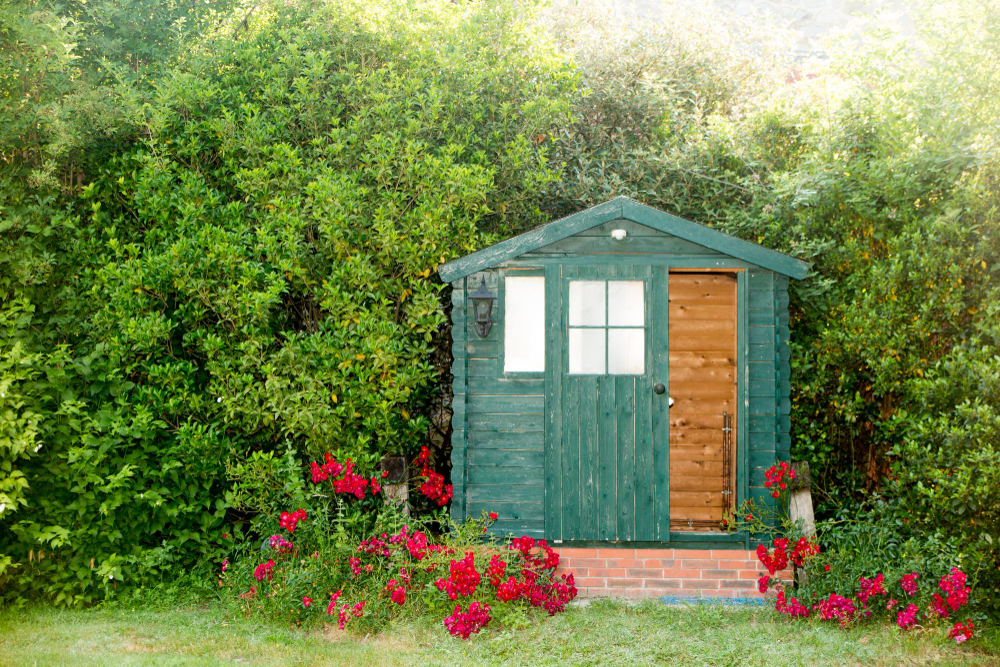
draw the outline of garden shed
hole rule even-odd
[[[559,545],[585,594],[677,592],[719,595],[750,594],[754,582],[744,570],[757,571],[748,535],[722,530],[722,518],[749,497],[767,505],[772,500],[764,487],[764,469],[789,456],[790,437],[788,281],[805,277],[809,266],[804,262],[621,196],[440,266],[440,277],[452,285],[453,361],[452,514],[456,520],[497,511],[496,533],[534,536]]]

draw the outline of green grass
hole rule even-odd
[[[789,622],[768,609],[736,609],[669,607],[651,602],[637,606],[604,602],[570,610],[552,619],[538,617],[523,630],[488,631],[467,641],[450,638],[440,624],[418,619],[402,620],[377,636],[360,637],[333,630],[304,630],[228,617],[215,603],[166,606],[119,605],[87,610],[62,610],[40,606],[0,611],[0,665],[102,665],[328,664],[376,666],[402,664],[569,664],[790,665],[915,664],[1000,665],[995,634],[958,647],[935,632],[900,633],[893,627],[872,625],[845,631],[834,625],[815,622]]]

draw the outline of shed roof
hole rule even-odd
[[[807,276],[810,264],[792,257],[642,204],[622,195],[606,202],[552,222],[442,265],[437,272],[446,283],[457,280],[605,223],[622,219],[632,221],[792,278],[801,279]]]

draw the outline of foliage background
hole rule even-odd
[[[1000,599],[995,543],[1000,537],[1000,370],[997,104],[1000,49],[1000,6],[994,1],[914,4],[915,35],[901,37],[876,24],[855,42],[831,45],[825,62],[788,62],[780,31],[669,10],[664,25],[635,22],[600,4],[563,2],[541,9],[507,0],[466,3],[330,0],[273,3],[53,2],[34,0],[0,7],[0,482],[0,590],[9,599],[35,595],[75,604],[222,558],[223,535],[248,518],[235,494],[247,494],[247,461],[315,456],[327,449],[369,465],[387,453],[410,453],[425,442],[447,399],[440,350],[446,313],[437,264],[552,218],[621,193],[813,262],[813,276],[792,286],[793,456],[811,461],[822,511],[831,514],[880,496],[902,536],[956,545],[955,559],[972,564],[987,602]]]

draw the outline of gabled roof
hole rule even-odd
[[[801,279],[807,276],[810,264],[789,256],[639,203],[626,197],[620,196],[598,205],[552,222],[442,265],[437,269],[443,281],[450,282],[468,276],[478,271],[496,266],[508,260],[543,247],[605,223],[622,219],[632,221],[792,278]]]

